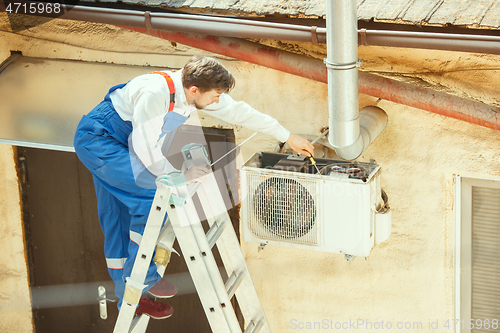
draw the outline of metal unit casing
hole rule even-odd
[[[334,173],[330,175],[311,173],[291,172],[286,169],[274,169],[273,165],[280,165],[284,163],[274,163],[290,155],[262,152],[257,153],[243,165],[243,188],[246,192],[242,201],[243,227],[243,239],[248,242],[276,245],[357,256],[368,256],[375,243],[375,229],[379,220],[382,238],[377,239],[377,243],[384,241],[390,234],[390,210],[385,210],[383,214],[377,213],[384,204],[381,193],[380,180],[380,167],[372,163],[354,163],[367,171],[367,177],[362,179],[347,178],[346,174]],[[328,159],[316,159],[318,165],[323,168],[322,173],[333,165],[353,163]],[[376,218],[377,215],[384,215],[384,218]]]

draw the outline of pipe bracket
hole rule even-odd
[[[147,28],[147,29],[151,30],[152,29],[151,22],[151,13],[150,11],[146,11],[144,14],[145,18],[145,24]]]
[[[368,46],[369,46],[367,42],[367,30],[366,28],[362,28],[361,30],[360,28],[359,34],[361,38],[361,45]]]
[[[313,43],[317,44],[319,43],[318,40],[317,32],[317,28],[316,26],[312,26],[311,29],[311,35]]]
[[[330,62],[326,57],[323,61],[328,69],[341,70],[346,70],[351,69],[358,68],[362,65],[362,61],[358,59],[356,62],[349,63],[343,64],[338,64]]]

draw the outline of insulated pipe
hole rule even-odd
[[[72,9],[57,18],[78,20],[82,21],[118,25],[124,28],[148,34],[194,47],[300,76],[325,83],[327,82],[326,69],[322,61],[288,52],[266,47],[260,44],[244,41],[239,39],[160,31],[148,28],[147,14],[143,12],[120,10],[109,11],[102,8],[96,8],[80,6],[63,6]],[[372,96],[465,121],[494,129],[500,130],[500,121],[496,117],[500,112],[500,108],[446,94],[366,73],[359,72],[359,92]],[[470,38],[477,38],[476,42],[480,42],[481,50],[488,53],[499,53],[497,44],[500,37],[490,36],[470,36]],[[441,49],[450,44],[454,44],[455,40],[448,40],[448,34],[431,34],[436,37],[441,36],[439,45],[435,47]],[[34,16],[42,16],[55,17],[53,15],[39,13]],[[405,36],[405,32],[393,32],[400,37]],[[471,40],[463,40],[460,45]],[[116,12],[123,14],[119,16]]]
[[[475,124],[500,131],[500,120],[498,116],[500,113],[500,107],[492,106],[479,102],[444,93],[402,82],[367,73],[359,72],[359,92],[371,96],[423,110]]]
[[[461,120],[493,129],[500,130],[500,121],[497,116],[500,112],[500,108],[482,103],[439,92],[429,89],[363,72],[358,72],[359,92],[371,96]],[[123,28],[147,34],[211,52],[285,72],[321,82],[327,83],[327,71],[323,61],[268,47],[260,44],[232,38],[198,35],[175,32],[170,32],[122,26]]]
[[[307,78],[317,81],[327,83],[325,66],[322,61],[293,53],[279,50],[256,43],[229,37],[221,37],[201,35],[177,32],[172,32],[133,27],[119,26],[119,27],[180,43],[185,45],[237,59]]]
[[[302,42],[326,43],[326,29],[318,27],[276,23],[212,16],[175,13],[160,13],[145,11],[126,10],[84,6],[63,5],[65,12],[63,16],[43,12],[27,15],[45,16],[99,23],[122,25],[180,32],[228,37],[249,38],[256,38]],[[500,54],[500,37],[496,36],[432,33],[400,31],[370,30],[362,29],[358,31],[358,45],[398,47],[442,50],[477,53]]]

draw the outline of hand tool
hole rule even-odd
[[[211,164],[210,163],[210,167],[212,166],[221,160],[236,149],[242,145],[249,140],[259,132],[255,132],[255,133],[235,147],[221,157]]]

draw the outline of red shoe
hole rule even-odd
[[[168,304],[157,302],[151,299],[144,295],[143,295],[139,301],[139,305],[136,310],[136,314],[145,314],[155,319],[164,319],[170,317],[173,313],[173,307]]]
[[[162,278],[153,287],[148,290],[148,293],[158,298],[168,298],[172,297],[177,293],[177,289],[175,285]]]

